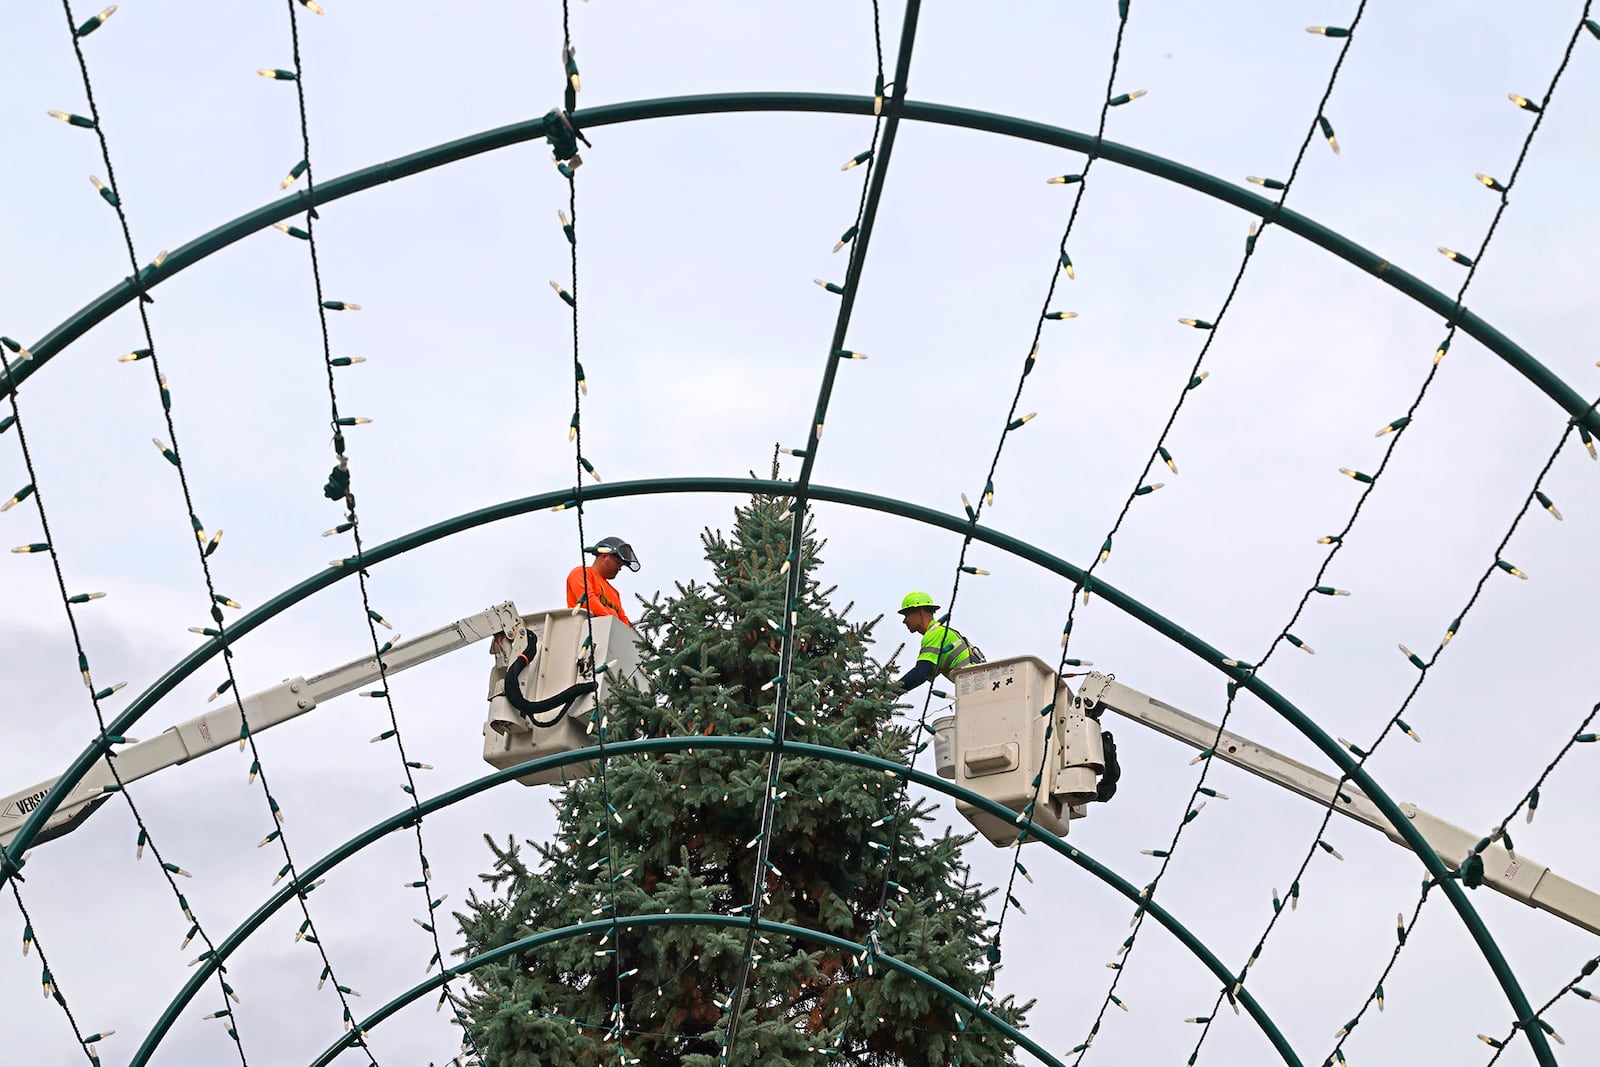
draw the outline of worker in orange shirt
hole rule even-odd
[[[612,536],[602,539],[590,550],[596,557],[593,564],[574,568],[567,577],[566,590],[568,608],[584,606],[592,616],[614,615],[631,628],[632,624],[622,606],[622,598],[611,583],[624,566],[635,572],[640,569],[640,564],[631,546],[620,538]]]

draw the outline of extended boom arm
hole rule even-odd
[[[72,831],[115,791],[118,776],[124,784],[242,740],[245,721],[252,734],[306,713],[321,703],[379,679],[499,634],[514,635],[522,622],[514,605],[508,601],[408,641],[399,642],[383,654],[383,672],[375,657],[365,657],[310,678],[295,677],[265,691],[243,699],[244,718],[232,703],[168,729],[158,737],[111,752],[88,771],[52,815],[34,843],[46,841]],[[0,799],[0,845],[8,845],[27,816],[49,793],[56,782],[55,778]],[[113,776],[108,760],[116,760],[117,777]]]
[[[1078,693],[1088,711],[1100,707],[1203,751],[1214,748],[1215,757],[1274,783],[1379,830],[1396,843],[1405,844],[1398,832],[1358,788],[1257,744],[1189,714],[1128,687],[1096,671],[1085,677]],[[1493,843],[1482,852],[1485,885],[1533,907],[1545,910],[1593,933],[1600,933],[1600,895],[1561,877],[1527,856]],[[1446,865],[1455,869],[1473,849],[1480,837],[1403,801],[1399,806]]]

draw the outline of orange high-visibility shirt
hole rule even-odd
[[[588,600],[584,605],[592,616],[615,615],[631,628],[632,624],[622,606],[622,598],[615,588],[591,566],[579,566],[570,572],[566,583],[567,603],[569,608],[579,606],[579,601],[585,594],[585,575],[587,571],[588,591]]]

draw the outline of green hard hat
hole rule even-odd
[[[925,608],[931,611],[937,611],[941,605],[936,604],[928,593],[918,591],[914,591],[907,594],[903,599],[899,612],[903,614],[911,610]]]

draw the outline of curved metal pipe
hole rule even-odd
[[[1556,1067],[1556,1061],[1519,981],[1463,888],[1392,799],[1346,749],[1289,700],[1251,672],[1227,666],[1223,652],[1099,578],[1093,588],[1103,599],[1181,646],[1249,690],[1303,734],[1372,800],[1445,893],[1494,974],[1542,1067]],[[970,524],[967,520],[894,499],[837,488],[811,486],[811,498],[863,507],[966,534],[1082,584],[1083,570],[1020,539]],[[361,564],[368,567],[451,534],[491,522],[572,501],[574,490],[564,489],[477,510],[397,538],[365,554]],[[687,491],[770,495],[786,491],[787,483],[755,479],[721,478],[676,478],[602,484],[584,491],[589,500]],[[104,743],[95,740],[88,745],[24,822],[0,866],[0,886],[21,866],[19,857],[63,797],[99,757]],[[163,696],[221,650],[222,642],[214,638],[169,669],[105,729],[108,734],[123,734]],[[229,629],[229,642],[235,641],[290,606],[356,572],[354,565],[321,571],[245,615]]]
[[[1009,136],[1092,155],[1170,181],[1268,219],[1372,275],[1448,320],[1507,362],[1595,436],[1600,437],[1600,412],[1542,363],[1485,320],[1393,263],[1309,218],[1235,184],[1164,157],[1062,127],[965,108],[907,100],[902,118]],[[543,138],[542,118],[495,128],[359,170],[317,185],[314,198],[304,190],[253,210],[172,251],[161,268],[149,272],[142,284],[148,289],[248,235],[306,210],[390,182],[499,148]],[[755,92],[657,98],[583,109],[573,117],[585,129],[646,119],[741,112],[796,112],[871,115],[873,103],[870,97],[833,94]],[[138,295],[134,281],[125,278],[31,345],[35,359],[13,371],[13,379],[0,374],[0,399],[6,396],[72,342]]]
[[[414,819],[452,806],[489,789],[531,773],[589,762],[601,756],[598,747],[541,758],[490,774],[419,803],[416,813],[409,807],[357,835],[301,871],[299,884],[310,884],[392,832],[411,827]],[[281,888],[219,943],[214,955],[204,958],[152,1027],[130,1063],[130,1067],[145,1067],[176,1019],[215,972],[264,922],[295,897],[296,883]],[[1139,889],[1062,839],[1036,825],[1030,834],[1140,907],[1191,951],[1228,989],[1236,979],[1204,943],[1160,905],[1143,899]],[[818,759],[892,773],[926,788],[966,802],[1002,819],[1010,819],[1016,814],[996,802],[939,777],[864,753],[789,741],[784,750],[790,757]],[[700,750],[766,753],[775,748],[774,740],[757,737],[692,736],[646,739],[606,744],[607,757]],[[1276,1024],[1247,990],[1239,991],[1238,1000],[1290,1067],[1302,1065]],[[748,918],[730,917],[737,925],[748,926]]]

